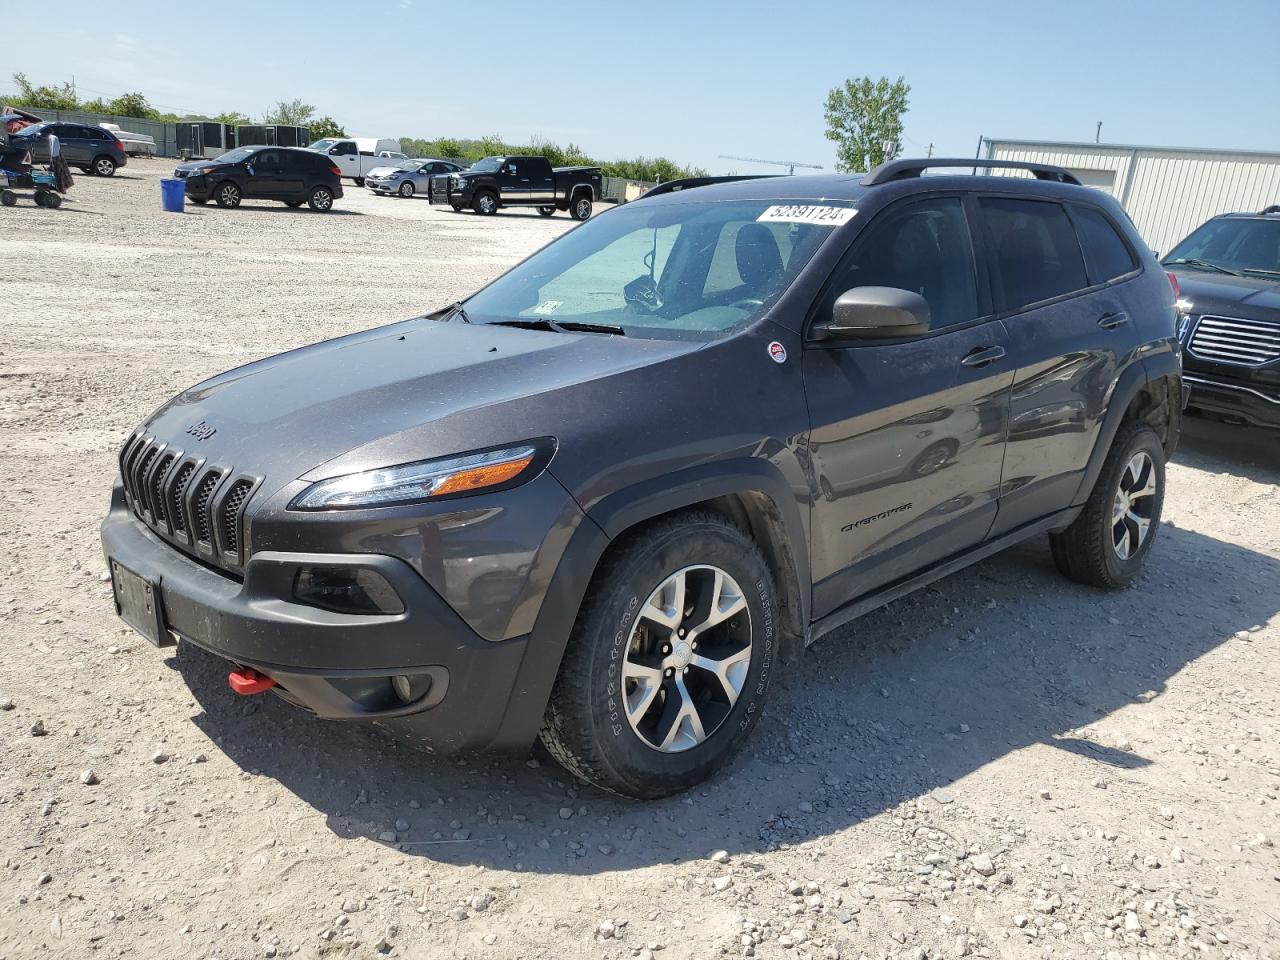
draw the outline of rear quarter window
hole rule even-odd
[[[1100,211],[1092,207],[1081,205],[1073,205],[1072,210],[1090,279],[1093,284],[1104,283],[1131,272],[1138,266],[1131,250],[1109,219]]]

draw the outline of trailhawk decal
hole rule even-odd
[[[757,222],[794,223],[811,224],[834,227],[848,223],[858,212],[854,208],[823,205],[801,205],[774,205],[769,207],[757,218]]]
[[[784,345],[777,341],[773,341],[768,346],[768,351],[769,355],[774,362],[780,364],[784,363],[787,358],[787,353]]]

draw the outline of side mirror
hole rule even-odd
[[[919,336],[929,332],[931,325],[931,313],[927,301],[918,294],[898,288],[867,286],[850,289],[839,296],[833,306],[831,319],[817,326],[815,330],[820,336],[833,339],[887,339]]]

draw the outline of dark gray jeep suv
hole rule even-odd
[[[757,722],[772,679],[789,656],[864,612],[1018,541],[1047,532],[1061,571],[1081,583],[1120,588],[1139,574],[1159,529],[1166,461],[1179,435],[1182,390],[1172,286],[1117,204],[1056,168],[1035,166],[1032,177],[920,175],[939,161],[896,161],[864,176],[781,177],[664,189],[578,226],[464,301],[434,313],[268,358],[206,380],[161,407],[126,440],[103,536],[120,616],[158,645],[189,642],[231,661],[230,685],[242,694],[270,690],[326,719],[371,721],[443,753],[481,747],[526,750],[537,736],[578,777],[625,795],[654,798],[691,786],[721,765]]]

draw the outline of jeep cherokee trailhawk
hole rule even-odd
[[[245,695],[270,690],[325,719],[371,721],[442,753],[477,748],[527,749],[536,737],[578,777],[625,795],[657,798],[708,777],[748,736],[783,660],[862,613],[1025,538],[1048,533],[1055,562],[1069,578],[1101,587],[1122,587],[1139,574],[1159,529],[1167,458],[1179,434],[1182,388],[1172,285],[1117,204],[1057,168],[985,161],[1016,176],[920,175],[937,161],[894,161],[866,175],[762,178],[672,185],[575,228],[464,301],[431,314],[267,358],[200,383],[163,406],[126,439],[103,537],[119,614],[155,644],[191,643],[230,661],[230,685]]]

